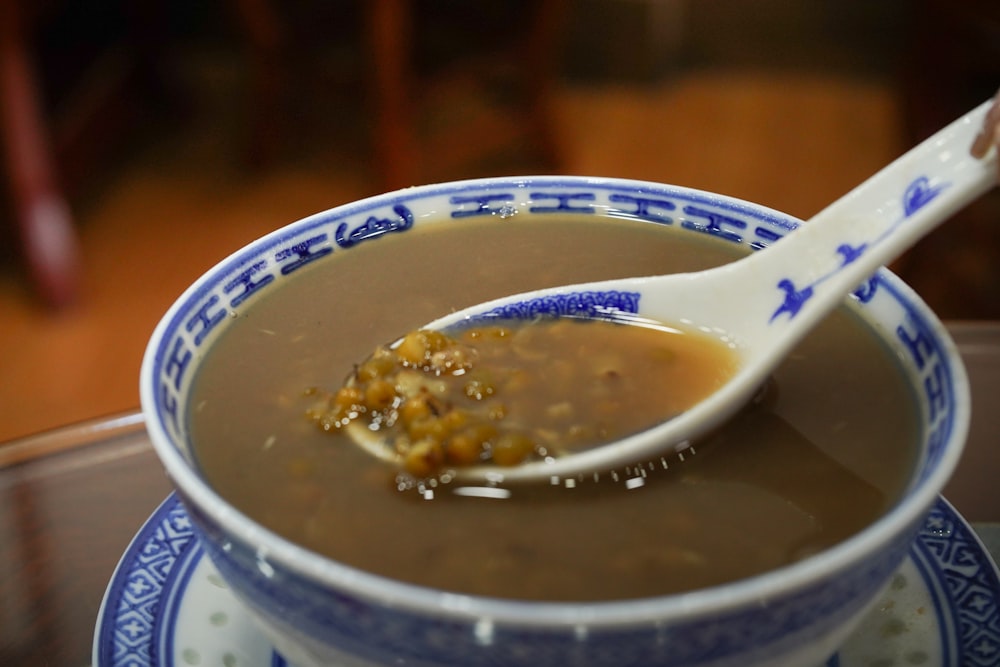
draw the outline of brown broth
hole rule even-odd
[[[720,241],[701,241],[649,223],[568,218],[531,222],[489,220],[452,226],[435,225],[361,246],[315,265],[243,314],[204,361],[196,379],[190,418],[198,460],[210,484],[249,516],[291,540],[353,566],[406,581],[466,593],[525,599],[600,600],[650,596],[706,587],[776,568],[851,536],[882,514],[898,499],[912,472],[918,432],[914,401],[894,358],[854,312],[840,308],[803,342],[777,372],[764,396],[717,433],[664,465],[631,469],[566,486],[512,486],[503,499],[450,485],[398,493],[393,471],[356,447],[320,431],[302,417],[309,404],[303,386],[335,387],[376,343],[392,339],[448,311],[515,292],[559,284],[703,268],[734,259],[741,249]]]
[[[372,441],[412,476],[423,479],[455,468],[488,463],[507,467],[587,449],[631,435],[673,418],[721,387],[738,370],[738,355],[723,339],[697,331],[622,316],[611,318],[542,317],[525,320],[493,320],[487,325],[464,326],[448,331],[414,330],[395,344],[378,346],[334,392],[315,390],[320,399],[308,415],[324,432]]]

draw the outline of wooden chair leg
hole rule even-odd
[[[536,13],[527,34],[521,62],[522,82],[527,88],[526,92],[529,132],[533,137],[540,156],[547,166],[559,172],[564,164],[563,153],[555,127],[554,85],[559,73],[559,55],[562,45],[562,38],[568,6],[566,0],[543,0],[537,3]]]
[[[373,138],[376,169],[384,188],[390,190],[413,185],[418,166],[418,154],[414,132],[410,82],[412,74],[410,70],[413,10],[410,0],[371,0],[366,3],[366,28],[368,53],[372,63],[371,84],[374,119]]]
[[[285,140],[282,130],[287,124],[282,112],[288,93],[287,79],[289,75],[284,52],[288,42],[287,30],[283,18],[276,7],[268,0],[230,0],[229,4],[248,43],[250,54],[250,112],[247,159],[253,167],[267,166],[276,156]]]
[[[0,131],[2,135],[5,165],[16,222],[25,259],[38,291],[48,304],[58,307],[68,305],[77,295],[78,255],[77,242],[68,205],[56,184],[55,172],[34,70],[23,35],[24,31],[16,0],[2,0],[0,4]]]

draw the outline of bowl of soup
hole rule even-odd
[[[281,654],[295,665],[605,665],[818,665],[832,655],[891,578],[959,458],[968,426],[970,399],[964,368],[943,326],[913,291],[885,269],[870,278],[795,349],[751,404],[728,423],[681,452],[607,473],[530,485],[464,485],[440,476],[413,485],[316,416],[318,400],[332,393],[375,347],[456,309],[505,295],[554,285],[709,268],[777,243],[800,222],[778,211],[722,195],[656,183],[585,177],[513,177],[463,181],[411,188],[345,204],[282,227],[221,260],[178,298],[154,331],[141,368],[141,400],[151,439],[214,565]],[[599,355],[580,352],[580,364]]]

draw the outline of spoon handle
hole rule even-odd
[[[986,102],[916,146],[771,247],[742,262],[731,263],[731,300],[753,304],[753,324],[748,330],[744,312],[740,314],[740,329],[748,336],[773,338],[781,332],[793,338],[776,353],[781,354],[800,337],[796,332],[807,329],[882,266],[898,256],[964,206],[997,184],[997,152],[994,148],[982,161],[968,152],[992,102]],[[746,341],[752,346],[761,341]]]
[[[552,302],[573,302],[572,308],[589,312],[588,301],[597,297],[601,307],[634,312],[643,317],[686,325],[722,335],[754,357],[776,357],[784,355],[819,320],[886,263],[895,258],[947,218],[996,184],[996,148],[979,160],[968,152],[992,102],[986,102],[919,144],[777,242],[747,258],[701,272],[622,279],[548,289],[501,299],[448,315],[430,324],[429,328],[445,328],[456,323],[492,317],[528,317],[537,312],[562,312],[565,308]]]
[[[682,450],[690,439],[710,430],[745,404],[773,369],[817,322],[874,273],[956,212],[996,184],[996,148],[979,160],[969,152],[990,105],[989,101],[941,130],[771,246],[748,257],[707,271],[607,281],[538,291],[498,300],[447,316],[429,324],[430,328],[445,328],[458,322],[493,317],[529,317],[536,312],[624,310],[643,318],[690,326],[722,336],[742,352],[742,367],[725,385],[674,419],[611,444],[556,458],[554,462],[525,464],[509,470],[479,466],[461,474],[480,479],[529,480],[610,469],[645,460],[668,449]],[[626,309],[608,301],[627,300]]]

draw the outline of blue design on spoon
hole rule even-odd
[[[905,217],[909,217],[936,197],[941,192],[948,187],[948,183],[931,186],[929,179],[925,176],[921,176],[914,180],[907,188],[904,194],[903,203]]]
[[[858,259],[871,247],[876,245],[893,232],[893,230],[935,198],[951,184],[947,183],[932,185],[926,176],[918,176],[904,190],[901,201],[904,215],[888,230],[872,241],[855,246],[843,243],[835,250],[842,258],[839,266],[811,283],[800,288],[789,278],[784,278],[778,282],[777,288],[785,293],[782,303],[772,314],[769,321],[773,321],[783,314],[787,314],[790,319],[794,318],[806,303],[814,294],[816,286],[835,275],[841,270]],[[874,285],[860,287],[858,297],[870,296],[870,292],[874,290]]]
[[[786,292],[783,303],[772,315],[770,319],[772,321],[783,313],[788,313],[790,318],[794,318],[805,303],[813,294],[813,287],[807,286],[800,290],[796,288],[794,284],[791,280],[786,278],[780,281],[777,286]]]
[[[533,319],[537,317],[558,317],[615,318],[615,314],[630,313],[637,313],[640,297],[640,293],[617,291],[583,291],[547,296],[504,305],[470,318],[459,325],[464,326],[493,319]]]

